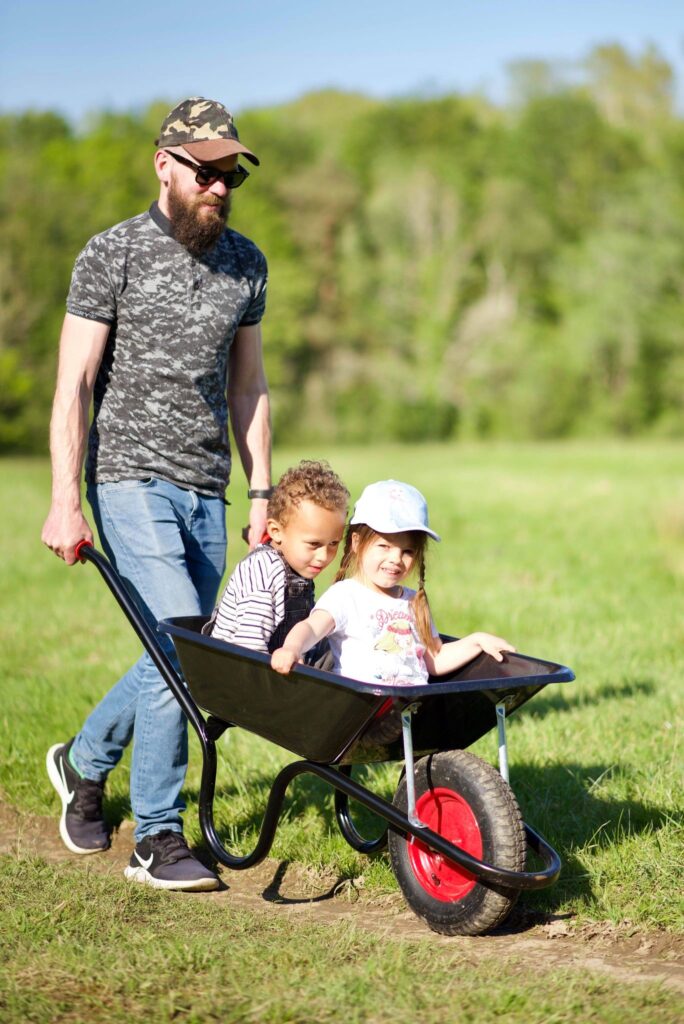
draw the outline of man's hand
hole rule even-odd
[[[81,510],[68,512],[53,505],[43,526],[41,537],[42,542],[68,565],[74,565],[78,560],[75,554],[75,549],[78,543],[83,539],[93,544],[93,534]]]
[[[266,530],[268,501],[265,499],[252,499],[250,508],[249,523],[243,530],[242,535],[243,539],[248,543],[250,551],[254,549],[261,542]]]

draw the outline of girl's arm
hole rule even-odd
[[[425,651],[425,662],[430,675],[441,675],[455,670],[470,662],[479,654],[483,652],[488,654],[498,661],[503,661],[503,652],[515,652],[515,648],[503,639],[485,632],[476,632],[458,640],[442,643],[437,651],[433,652]]]
[[[288,674],[296,663],[301,660],[302,656],[319,641],[331,633],[336,623],[330,614],[322,610],[314,610],[307,619],[296,624],[289,632],[282,647],[273,652],[271,659],[271,667],[276,671],[282,674]]]

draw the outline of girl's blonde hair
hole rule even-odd
[[[429,536],[421,531],[411,531],[409,534],[416,549],[416,554],[412,571],[418,570],[418,587],[411,601],[411,608],[419,638],[429,652],[436,651],[436,640],[432,632],[432,619],[425,587],[425,555]],[[347,529],[343,555],[334,583],[359,574],[361,558],[375,537],[383,535],[364,524],[350,524]],[[353,537],[356,533],[358,538],[357,551],[353,551]]]

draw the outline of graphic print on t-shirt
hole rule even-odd
[[[424,680],[426,672],[423,660],[424,648],[417,639],[412,621],[408,618],[405,609],[399,609],[395,612],[384,608],[378,608],[370,615],[372,632],[374,637],[373,677],[382,683],[394,685],[413,685]]]

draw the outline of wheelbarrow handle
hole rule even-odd
[[[76,559],[77,559],[83,562],[87,560],[82,553],[84,548],[88,547],[92,548],[93,547],[92,543],[88,540],[84,538],[79,541],[76,545],[74,551]]]
[[[206,723],[199,709],[192,698],[181,677],[162,646],[158,634],[149,624],[116,570],[109,560],[86,539],[82,539],[75,547],[75,554],[80,560],[94,563],[141,642],[196,731],[202,743],[206,741]]]

